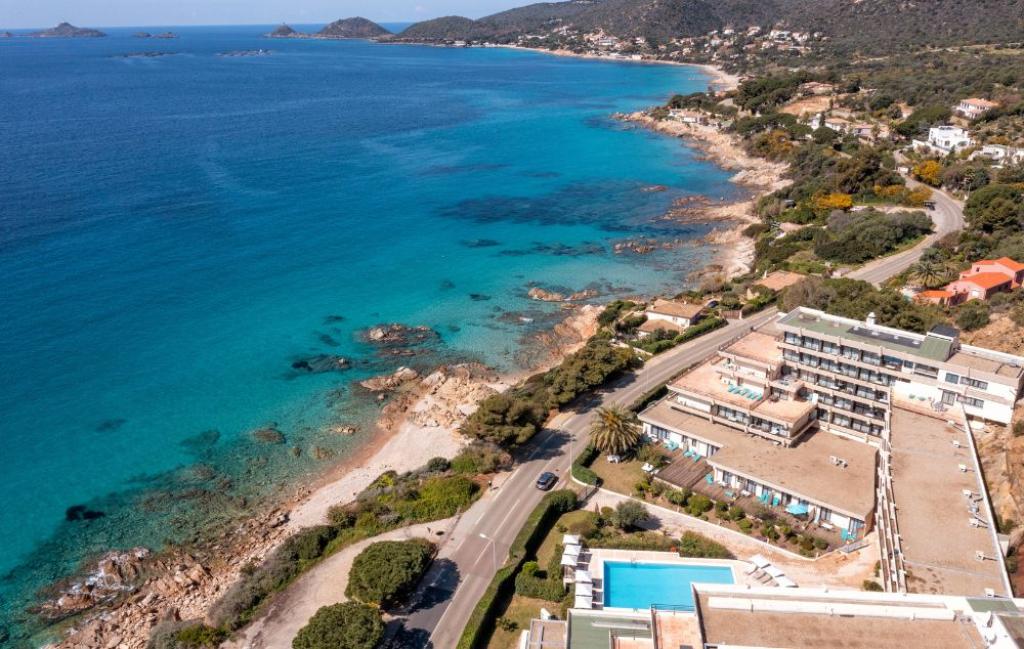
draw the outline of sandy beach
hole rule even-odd
[[[550,368],[584,344],[596,331],[600,306],[586,305],[573,308],[551,331],[538,334],[533,343],[538,364],[528,370],[502,375],[477,364],[445,365],[424,376],[409,376],[387,391],[387,403],[382,409],[375,431],[356,453],[339,463],[314,484],[302,487],[275,508],[255,514],[210,542],[203,550],[176,548],[147,559],[147,563],[134,562],[132,570],[149,575],[129,598],[119,599],[115,605],[96,607],[67,631],[62,640],[50,646],[54,649],[146,648],[150,631],[162,620],[203,619],[210,608],[237,579],[244,567],[269,555],[284,539],[302,527],[324,523],[329,507],[350,502],[384,471],[406,472],[421,467],[434,457],[454,457],[467,442],[457,431],[482,398],[510,387],[527,375]]]

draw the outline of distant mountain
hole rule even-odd
[[[365,39],[386,36],[392,34],[388,30],[369,20],[361,17],[354,17],[335,21],[327,25],[314,35],[319,38],[352,39]]]
[[[287,24],[282,24],[266,35],[267,37],[274,38],[290,38],[302,35]]]
[[[1018,40],[1024,39],[1024,0],[804,0],[574,0],[567,2],[533,4],[475,20],[459,17],[448,17],[415,24],[400,35],[401,40],[441,41],[446,40],[511,40],[524,35],[551,35],[561,31],[588,33],[600,32],[621,38],[641,37],[660,42],[679,37],[690,37],[729,27],[739,30],[754,26],[823,33],[838,51],[885,52],[907,47]]]
[[[54,28],[32,33],[30,36],[37,38],[86,38],[105,37],[106,33],[93,29],[76,27],[66,22],[62,22]]]
[[[495,34],[494,30],[482,22],[459,16],[449,16],[434,19],[414,24],[403,30],[396,40],[421,41],[471,40],[490,38]]]

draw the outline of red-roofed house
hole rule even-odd
[[[999,106],[997,102],[979,98],[968,98],[960,101],[954,110],[963,116],[969,119],[976,119],[987,112]]]
[[[922,303],[936,304],[942,306],[948,305],[954,296],[954,292],[947,290],[927,290],[917,293],[914,297],[915,300]]]
[[[1024,265],[1008,258],[1004,257],[996,260],[984,260],[973,263],[970,269],[962,272],[959,279],[947,285],[946,290],[953,294],[946,302],[950,304],[956,304],[974,299],[986,300],[996,292],[1009,291],[1019,287],[1024,281]]]

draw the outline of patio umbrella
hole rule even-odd
[[[751,556],[749,560],[753,565],[759,568],[764,568],[770,565],[770,561],[762,555],[758,554]]]
[[[592,577],[589,571],[585,570],[576,570],[575,572],[574,579],[575,583],[593,583]]]
[[[560,565],[564,567],[575,567],[578,562],[577,558],[568,555],[564,555],[561,559]]]
[[[565,556],[569,556],[578,557],[581,552],[581,546],[577,545],[568,545],[564,547],[563,554]]]
[[[807,504],[801,503],[797,501],[793,501],[786,507],[786,511],[791,514],[797,516],[807,515],[809,511]]]
[[[576,584],[575,591],[575,596],[593,597],[593,588],[592,584],[586,583]]]
[[[580,536],[573,534],[564,534],[562,542],[564,546],[572,545],[580,545]]]

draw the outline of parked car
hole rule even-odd
[[[558,481],[558,476],[550,472],[543,472],[538,478],[536,482],[536,487],[541,490],[546,491],[551,489]]]

